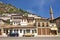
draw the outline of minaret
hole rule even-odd
[[[50,20],[53,20],[54,19],[53,14],[52,7],[50,7]]]

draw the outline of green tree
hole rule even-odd
[[[1,12],[0,10],[0,14],[3,14],[2,10]]]
[[[23,15],[28,17],[28,13],[26,13]]]
[[[15,11],[13,10],[15,9],[11,8],[7,11],[11,13]]]

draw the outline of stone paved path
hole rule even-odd
[[[60,40],[60,37],[0,37],[0,40]]]

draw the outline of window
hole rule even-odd
[[[11,18],[12,20],[12,17]]]
[[[60,33],[60,28],[58,28],[58,33]]]
[[[34,30],[32,30],[32,33],[34,33]]]
[[[14,32],[17,33],[18,31],[18,29],[14,29]]]
[[[54,26],[53,24],[52,26]]]
[[[33,22],[33,20],[28,20],[28,24],[29,23]]]
[[[28,22],[29,24],[29,19]]]
[[[0,30],[0,36],[1,34],[1,28]]]
[[[24,22],[26,22],[26,19],[24,19]]]
[[[42,23],[42,27],[44,27],[44,23]]]
[[[19,25],[21,25],[19,20],[17,23]]]
[[[5,30],[4,28],[4,32],[5,34]]]
[[[30,29],[27,29],[26,32],[29,33],[30,33]]]
[[[15,25],[15,22],[14,23]]]
[[[25,35],[25,31],[24,29],[24,33]]]
[[[13,31],[16,32],[16,30]]]
[[[34,26],[36,26],[36,23],[34,23]]]
[[[10,22],[10,25],[14,24],[12,23],[14,22]]]
[[[40,27],[40,23],[38,21],[38,27]]]
[[[22,33],[22,29],[20,29],[20,33]]]
[[[16,31],[18,32],[18,28]]]
[[[1,33],[1,28],[0,31]]]
[[[47,22],[46,26],[48,27],[49,25]]]
[[[37,33],[36,29],[35,28],[35,33]]]
[[[28,23],[30,23],[30,20],[28,20]]]

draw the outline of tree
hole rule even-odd
[[[23,15],[28,17],[28,13],[26,13]]]
[[[0,10],[0,14],[3,14],[2,10],[1,12]]]
[[[13,10],[15,9],[11,8],[7,11],[11,13],[15,11]]]

